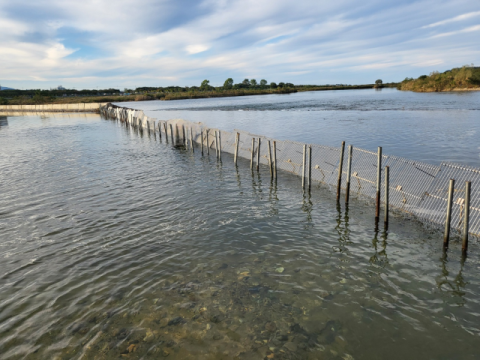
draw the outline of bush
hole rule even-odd
[[[4,98],[0,97],[0,105],[8,105],[8,100]]]

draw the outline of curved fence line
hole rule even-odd
[[[252,164],[262,164],[270,167],[272,175],[276,168],[337,188],[339,183],[341,190],[375,199],[379,189],[381,194],[385,194],[385,182],[378,183],[378,175],[384,176],[385,167],[389,167],[388,201],[387,205],[416,216],[420,220],[439,226],[445,226],[449,191],[449,181],[454,178],[457,185],[453,193],[451,215],[451,228],[460,232],[464,231],[467,221],[467,235],[480,236],[480,169],[452,163],[443,162],[438,166],[357,148],[353,148],[347,160],[343,161],[343,149],[315,144],[304,144],[293,141],[277,140],[239,130],[232,132],[207,127],[202,124],[189,122],[181,119],[163,120],[148,117],[140,110],[129,109],[110,104],[100,107],[101,114],[108,118],[119,120],[127,125],[157,133],[177,146],[189,146],[194,150],[199,147],[205,153],[216,153],[220,158],[223,151],[250,160]],[[470,197],[466,196],[466,181],[471,184]],[[376,171],[380,160],[381,167],[380,172]],[[465,201],[470,201],[466,211]],[[308,164],[305,160],[308,152]]]

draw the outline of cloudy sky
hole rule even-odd
[[[307,84],[345,83],[352,84],[371,83],[380,77],[384,82],[400,80],[471,63],[480,65],[480,0],[335,0],[134,0],[34,0],[0,0],[0,85],[17,88],[47,88],[60,85],[70,88],[90,88],[180,85],[184,86],[199,85],[203,79],[209,79],[213,85],[221,85],[228,76],[239,82],[245,78],[251,78]]]

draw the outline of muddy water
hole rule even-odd
[[[373,206],[360,199],[354,199],[348,209],[335,203],[335,194],[328,188],[315,185],[310,196],[302,193],[299,178],[280,172],[277,183],[271,183],[267,167],[251,174],[248,161],[240,160],[237,170],[232,165],[232,158],[224,153],[222,162],[182,149],[174,149],[160,139],[125,128],[114,122],[77,115],[69,117],[7,117],[0,125],[1,158],[0,163],[0,354],[2,359],[273,359],[475,359],[480,351],[479,330],[480,303],[479,246],[475,241],[465,262],[461,261],[459,243],[454,241],[446,258],[441,255],[441,234],[426,229],[414,221],[392,214],[389,232],[373,230]]]

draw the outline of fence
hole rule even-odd
[[[116,119],[128,125],[156,132],[167,140],[178,146],[189,146],[195,151],[193,144],[204,153],[216,153],[220,158],[222,151],[250,160],[252,166],[262,164],[270,167],[271,174],[275,177],[277,168],[306,178],[309,188],[313,180],[336,188],[339,183],[341,189],[350,193],[375,199],[379,190],[381,194],[385,194],[385,182],[378,183],[378,174],[385,173],[385,168],[389,168],[388,196],[383,198],[385,205],[407,212],[428,223],[440,226],[445,225],[449,194],[448,190],[450,179],[455,179],[457,186],[453,194],[450,225],[452,230],[463,231],[463,251],[467,251],[468,235],[480,236],[480,169],[445,162],[437,166],[357,148],[348,151],[344,161],[342,146],[338,148],[313,144],[308,145],[292,141],[280,141],[238,130],[231,132],[218,129],[208,128],[201,124],[188,122],[180,119],[164,121],[147,117],[142,111],[123,108],[108,104],[101,107],[100,111],[105,117]],[[471,184],[470,196],[466,196],[466,182]],[[381,164],[379,173],[377,164]],[[348,178],[350,182],[347,188]]]

